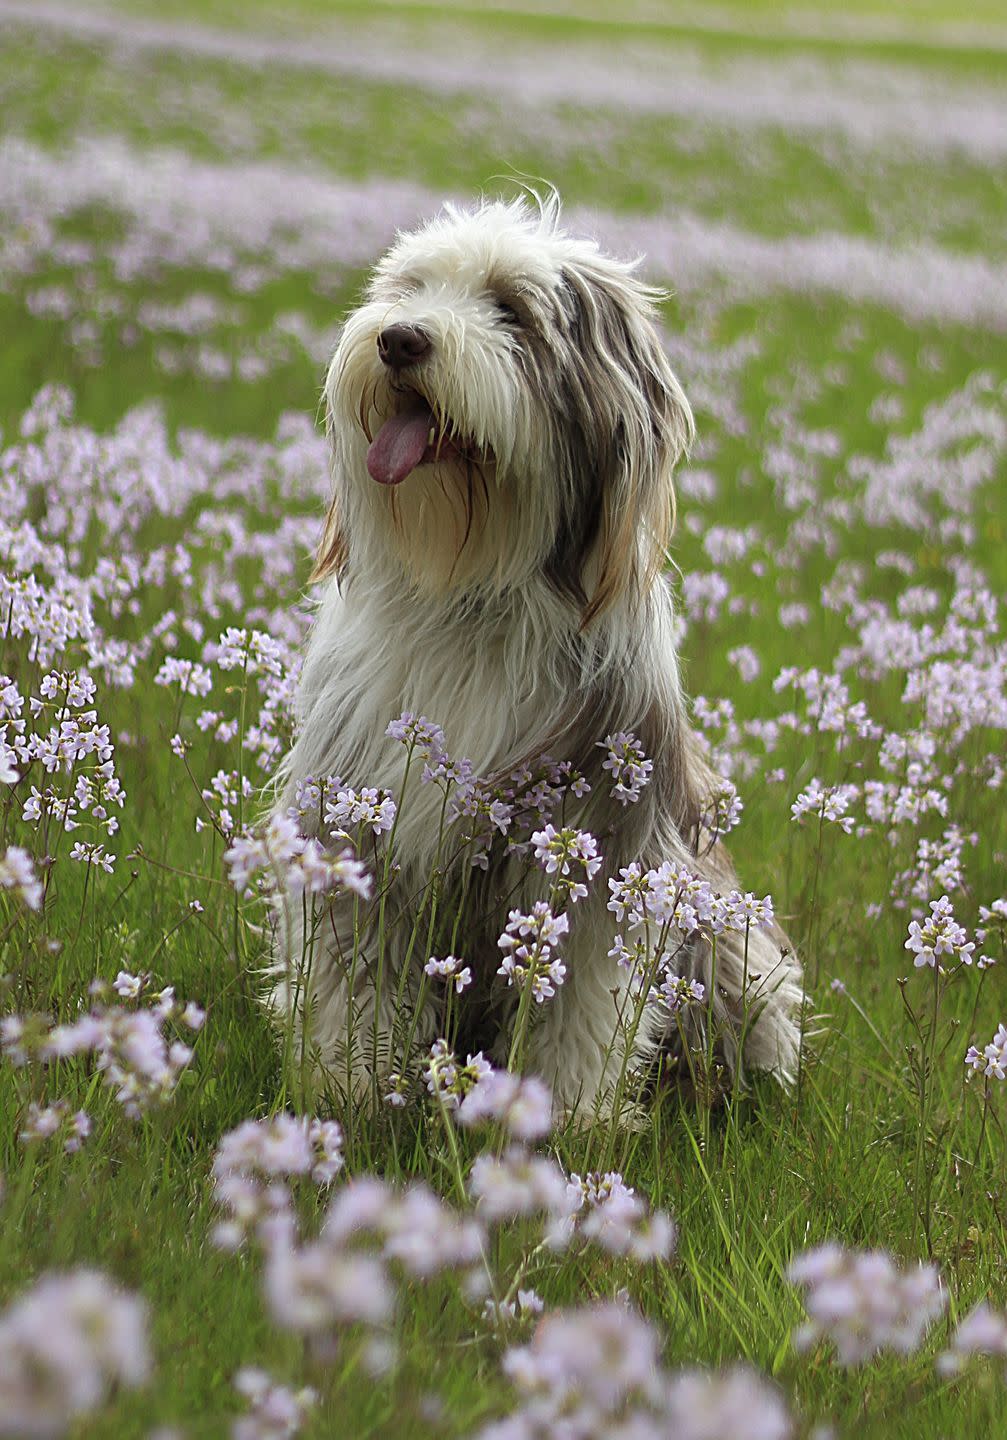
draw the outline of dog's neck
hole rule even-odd
[[[607,610],[583,626],[583,607],[543,574],[533,575],[521,583],[502,587],[472,584],[443,592],[424,590],[393,562],[367,574],[348,572],[339,585],[347,621],[373,628],[375,633],[394,634],[401,645],[421,647],[425,654],[455,647],[461,652],[506,647],[531,664],[562,664],[568,679],[582,689],[616,667],[623,669],[639,656],[644,637],[652,633],[653,625],[640,623],[644,615],[671,615],[671,598],[666,579],[660,575],[642,594],[622,596]]]

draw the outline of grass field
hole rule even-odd
[[[1007,1306],[1007,1039],[990,1040],[1007,1019],[1007,651],[1001,598],[1007,581],[1007,279],[1007,15],[991,0],[959,24],[957,7],[716,5],[529,7],[533,14],[445,5],[46,4],[0,4],[0,585],[0,767],[5,779],[0,847],[0,1435],[155,1436],[283,1436],[831,1437],[995,1435],[1007,1424],[1007,1315],[957,1368],[938,1362],[976,1305]],[[306,582],[329,488],[317,403],[325,361],[369,264],[395,232],[452,196],[509,192],[525,176],[557,184],[572,228],[594,233],[666,286],[667,349],[696,411],[699,439],[680,475],[677,541],[684,671],[698,729],[745,804],[732,844],[744,888],[771,894],[807,968],[809,1032],[797,1088],[660,1087],[643,1129],[568,1128],[536,1142],[551,1177],[613,1171],[678,1229],[673,1251],[640,1216],[604,1227],[588,1200],[565,1250],[544,1247],[542,1215],[496,1221],[472,1199],[472,1163],[503,1148],[502,1131],[460,1129],[413,1068],[407,1104],[367,1117],[303,1091],[259,1002],[264,909],[231,887],[222,853],[262,813],[261,793],[292,736],[291,696],[310,612]],[[235,1247],[211,1167],[227,1132],[286,1110],[341,1122],[343,1169],[316,1183],[300,1135],[270,1162],[293,1201],[245,1175],[245,1199],[296,1216],[304,1273],[291,1280],[274,1236]],[[889,1254],[910,1279],[865,1272],[805,1346],[791,1343],[806,1314],[791,1262],[823,1242]],[[389,1190],[343,1247],[308,1249],[325,1213],[366,1172],[443,1197],[410,1210]],[[905,947],[943,895],[957,920],[941,972]],[[85,1297],[76,1329],[68,1290],[35,1288],[84,1266],[122,1288]],[[250,1365],[291,1391],[254,1400],[233,1382]],[[604,1336],[574,1306],[627,1303]],[[921,1322],[900,1351],[888,1302]],[[834,1341],[854,1328],[865,1355],[844,1366]],[[549,1319],[500,1307],[532,1288]],[[232,625],[272,638],[260,645],[219,639]],[[138,997],[110,989],[120,972],[144,980]]]

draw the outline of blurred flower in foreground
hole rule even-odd
[[[902,1271],[885,1252],[854,1252],[832,1242],[804,1252],[792,1262],[788,1272],[791,1283],[803,1289],[808,1321],[794,1333],[795,1348],[805,1351],[823,1339],[833,1342],[839,1363],[845,1366],[860,1365],[887,1348],[907,1356],[918,1348],[931,1324],[942,1315],[948,1299],[935,1266],[917,1265]]]
[[[993,1309],[988,1303],[980,1302],[959,1324],[953,1336],[950,1349],[942,1354],[937,1361],[938,1370],[945,1375],[951,1375],[963,1368],[969,1358],[976,1356],[998,1357],[1007,1362],[1007,1313]],[[1003,1376],[1007,1382],[1007,1367]]]
[[[107,1402],[116,1387],[137,1387],[145,1382],[151,1369],[147,1343],[146,1306],[142,1300],[123,1291],[99,1271],[81,1270],[66,1274],[47,1274],[0,1315],[0,1436],[41,1438],[62,1436],[77,1418],[90,1414]]]
[[[317,1402],[317,1393],[308,1386],[296,1391],[275,1381],[264,1371],[257,1368],[248,1367],[238,1372],[234,1378],[234,1388],[249,1402],[250,1412],[231,1423],[231,1440],[290,1440],[298,1434]]]
[[[781,1394],[771,1383],[741,1365],[720,1373],[694,1369],[669,1373],[660,1364],[660,1337],[655,1328],[625,1304],[608,1302],[546,1315],[529,1344],[509,1349],[504,1358],[504,1369],[519,1395],[519,1405],[512,1414],[479,1430],[477,1440],[609,1440],[654,1440],[664,1436],[687,1440],[788,1440],[794,1428]]]

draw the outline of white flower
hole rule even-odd
[[[231,1440],[290,1440],[298,1434],[317,1402],[317,1393],[308,1386],[295,1391],[276,1382],[265,1371],[249,1367],[238,1372],[234,1378],[234,1387],[249,1403],[251,1412],[231,1422]]]
[[[521,989],[528,983],[535,1001],[540,1004],[552,997],[565,978],[566,966],[553,953],[554,943],[568,933],[569,923],[566,914],[554,915],[547,903],[539,901],[527,915],[516,908],[510,912],[507,926],[498,940],[498,946],[507,953],[497,972],[507,979],[508,985]]]
[[[847,834],[852,832],[855,818],[847,813],[851,804],[859,795],[858,787],[848,784],[824,787],[817,779],[813,779],[807,788],[798,795],[791,808],[792,817],[797,821],[808,815],[817,816],[821,820],[836,824]]]
[[[432,978],[451,981],[456,992],[460,994],[472,983],[472,976],[471,969],[467,966],[463,966],[462,961],[455,956],[448,956],[443,959],[430,958],[424,968],[426,974]]]
[[[665,1400],[666,1429],[660,1433],[682,1440],[748,1440],[789,1440],[794,1434],[794,1425],[782,1395],[771,1382],[747,1366],[739,1364],[719,1373],[689,1368],[674,1375]]]
[[[123,1291],[98,1271],[84,1269],[64,1274],[47,1274],[0,1314],[0,1434],[18,1436],[57,1437],[66,1433],[76,1421],[102,1407],[117,1387],[134,1388],[145,1383],[150,1371],[146,1306],[142,1300]]]
[[[677,1238],[674,1223],[663,1211],[650,1212],[644,1202],[627,1186],[618,1172],[601,1173],[593,1172],[582,1178],[576,1174],[571,1175],[567,1194],[571,1212],[581,1212],[575,1227],[582,1236],[614,1254],[626,1256],[639,1262],[669,1258]]]
[[[902,1271],[885,1252],[851,1252],[836,1244],[826,1244],[801,1254],[792,1262],[788,1273],[791,1283],[804,1288],[808,1321],[794,1334],[795,1347],[805,1349],[825,1338],[835,1344],[839,1363],[848,1367],[864,1363],[885,1348],[907,1355],[919,1347],[928,1328],[943,1312],[948,1300],[935,1266],[916,1265]]]
[[[632,732],[619,732],[608,736],[599,745],[607,751],[606,758],[602,763],[602,769],[610,773],[613,783],[609,794],[625,806],[639,800],[642,787],[650,783],[654,763],[645,756],[637,738]]]
[[[572,865],[577,866],[577,872],[590,882],[603,864],[602,858],[597,852],[597,842],[591,833],[568,827],[557,831],[553,824],[547,824],[543,829],[533,833],[531,839],[536,860],[548,874],[554,877],[554,885],[564,890],[573,902],[586,897],[588,892],[585,883],[570,878]]]
[[[976,1046],[970,1046],[965,1058],[965,1063],[975,1070],[980,1071],[988,1078],[994,1078],[1001,1081],[1007,1079],[1007,1027],[1000,1024],[991,1042],[980,1052]]]
[[[328,828],[338,833],[343,833],[358,826],[369,828],[375,836],[391,830],[396,816],[396,807],[393,799],[387,791],[368,788],[356,791],[347,786],[338,790],[335,800],[325,803],[324,822]]]
[[[25,848],[11,844],[0,859],[0,888],[12,891],[28,909],[37,910],[41,908],[44,887],[35,874],[33,858]]]
[[[916,968],[939,965],[941,956],[953,957],[966,964],[971,964],[975,943],[967,941],[965,929],[955,921],[950,900],[946,895],[929,903],[932,914],[922,925],[916,920],[910,921],[908,937],[903,947],[915,954],[914,964]]]
[[[470,1190],[478,1205],[479,1213],[491,1222],[544,1212],[558,1216],[568,1214],[570,1208],[566,1180],[556,1162],[543,1156],[532,1155],[514,1146],[498,1158],[489,1154],[480,1154],[473,1164],[470,1179]]]
[[[1007,1360],[1007,1314],[994,1309],[987,1303],[981,1302],[959,1323],[952,1340],[950,1350],[940,1356],[937,1363],[940,1371],[945,1374],[952,1374],[960,1370],[967,1358],[974,1355],[996,1356]]]
[[[489,1120],[500,1122],[513,1138],[524,1141],[540,1139],[552,1129],[552,1097],[547,1087],[535,1077],[522,1077],[503,1071],[489,1069],[466,1094],[456,1114],[457,1122],[467,1128]]]

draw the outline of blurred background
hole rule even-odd
[[[111,423],[133,401],[158,393],[174,417],[222,428],[269,429],[283,407],[311,408],[339,315],[359,287],[362,271],[395,231],[451,197],[512,190],[514,177],[558,185],[571,222],[623,253],[643,253],[651,276],[675,291],[668,330],[695,402],[730,418],[725,374],[783,330],[790,344],[822,346],[831,328],[862,308],[900,324],[1000,333],[1007,324],[1005,193],[1007,186],[1007,14],[994,0],[976,0],[965,13],[949,0],[793,4],[570,0],[516,4],[332,3],[328,0],[0,0],[0,238],[1,420],[17,416],[42,381],[68,380],[85,418]]]

